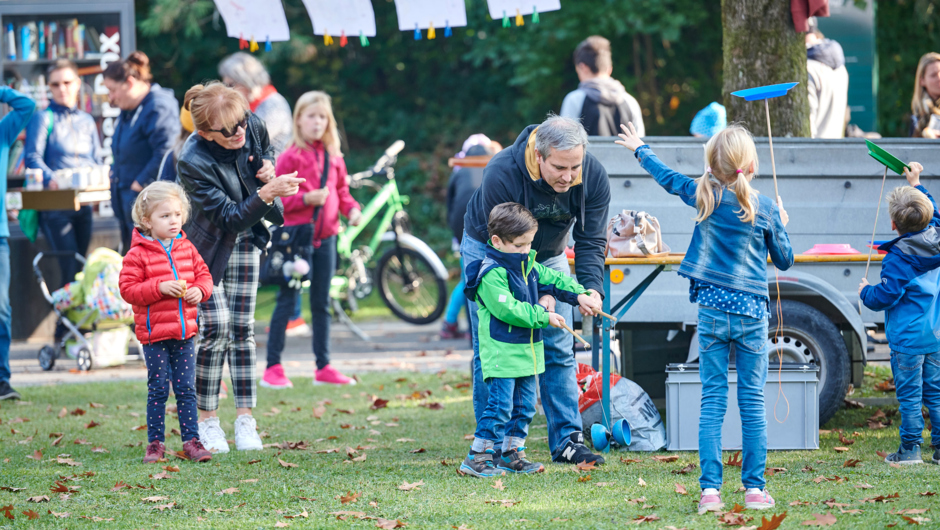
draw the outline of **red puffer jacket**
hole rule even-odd
[[[187,303],[184,299],[171,297],[161,294],[159,284],[164,281],[185,280],[187,290],[195,288],[202,291],[204,301],[210,297],[213,285],[212,278],[207,266],[195,247],[182,232],[173,240],[169,250],[165,250],[159,241],[146,238],[136,228],[133,232],[131,248],[124,258],[119,284],[122,297],[133,306],[136,336],[143,345],[170,339],[185,340],[197,334],[197,306]]]

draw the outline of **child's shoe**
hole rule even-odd
[[[584,444],[584,437],[582,432],[573,432],[569,440],[558,455],[553,458],[553,462],[570,464],[593,463],[596,465],[601,465],[605,463],[604,458],[591,452]]]
[[[931,463],[938,465],[940,465],[940,447],[936,447],[931,459]]]
[[[165,448],[164,444],[158,440],[155,440],[148,445],[143,459],[143,463],[155,463],[164,458]]]
[[[494,450],[489,449],[484,452],[478,453],[470,451],[468,455],[457,471],[459,475],[468,475],[480,478],[485,478],[505,475],[505,471],[495,467],[493,463]]]
[[[314,385],[324,384],[347,385],[356,385],[356,380],[344,375],[330,365],[328,365],[323,368],[315,371]]]
[[[236,449],[241,451],[250,450],[263,450],[263,445],[261,439],[258,433],[255,419],[251,415],[243,414],[236,418],[234,426],[235,428],[235,435]]]
[[[775,507],[775,500],[767,493],[766,489],[758,490],[754,489],[748,489],[745,498],[745,508],[758,510],[767,509],[771,509]]]
[[[276,389],[291,388],[293,387],[292,382],[285,376],[282,364],[276,364],[266,369],[259,385],[263,387]]]
[[[699,504],[698,505],[698,512],[700,516],[710,511],[718,511],[724,508],[724,503],[721,501],[720,494],[717,489],[707,488],[702,490]]]
[[[309,335],[311,330],[309,326],[302,317],[296,319],[290,320],[287,324],[285,331],[285,336],[290,337],[296,337]]]
[[[183,451],[190,460],[196,462],[205,462],[211,460],[211,454],[196,437],[183,444]]]
[[[197,424],[200,442],[208,451],[216,453],[226,453],[230,451],[225,434],[220,425],[218,417],[211,417]]]
[[[907,465],[922,464],[923,462],[921,454],[921,449],[919,445],[916,445],[906,448],[903,443],[899,447],[898,451],[890,454],[885,457],[884,461],[888,463],[893,463],[901,465]]]
[[[539,473],[544,471],[544,466],[540,463],[535,463],[528,461],[525,457],[525,446],[502,453],[497,469],[515,473]]]

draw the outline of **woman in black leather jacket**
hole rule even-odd
[[[177,167],[179,181],[191,198],[193,213],[184,230],[209,267],[215,286],[211,297],[200,305],[200,343],[196,361],[196,382],[200,440],[209,451],[227,452],[229,448],[217,415],[219,390],[224,362],[227,358],[234,389],[236,411],[235,432],[236,449],[259,450],[263,447],[251,411],[256,405],[254,314],[258,285],[260,251],[267,246],[271,235],[262,220],[283,224],[283,208],[279,198],[296,194],[300,181],[295,174],[275,177],[274,154],[264,122],[250,113],[247,101],[238,92],[217,82],[192,87],[185,95],[184,106],[190,109],[197,134],[190,137],[181,150]]]

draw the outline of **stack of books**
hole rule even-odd
[[[100,58],[99,32],[95,27],[79,23],[78,18],[54,21],[32,21],[16,24],[11,22],[6,24],[6,33],[4,42],[6,60],[21,61],[53,60],[63,58],[75,60]]]

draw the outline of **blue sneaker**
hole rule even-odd
[[[525,457],[525,447],[520,447],[503,453],[497,466],[498,469],[514,473],[539,473],[544,471],[544,466],[540,463],[535,463],[528,461]]]
[[[914,445],[910,447],[906,447],[901,443],[897,452],[887,455],[884,460],[888,463],[893,463],[901,465],[923,464],[921,453],[921,449],[919,445]]]
[[[494,451],[488,448],[485,452],[481,453],[470,451],[468,455],[457,471],[459,475],[467,475],[479,478],[486,478],[505,475],[505,471],[496,468],[493,463]]]

